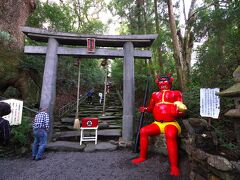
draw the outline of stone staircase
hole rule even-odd
[[[103,106],[104,105],[99,103],[99,97],[94,93],[93,100],[93,104],[89,104],[85,101],[80,104],[79,109],[79,118],[90,117],[99,117],[98,140],[98,144],[96,145],[92,142],[85,142],[80,146],[79,142],[80,140],[80,130],[73,129],[73,127],[75,116],[75,108],[68,116],[60,118],[59,120],[54,122],[54,128],[53,141],[47,145],[47,150],[62,151],[85,151],[90,152],[97,150],[112,150],[117,149],[119,137],[121,137],[122,131],[122,106],[121,102],[117,93],[113,91],[106,95],[106,103],[105,114],[106,115],[102,116]],[[93,131],[86,132],[83,133],[87,135],[92,135]]]

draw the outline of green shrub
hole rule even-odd
[[[16,154],[17,153],[23,154],[31,148],[32,136],[33,138],[32,133],[31,122],[29,117],[23,117],[21,125],[15,126],[12,127],[11,131],[11,135],[10,146],[13,146]]]

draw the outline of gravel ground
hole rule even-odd
[[[131,164],[131,159],[137,156],[128,150],[116,150],[118,151],[106,152],[96,152],[92,153],[80,152],[47,152],[46,155],[47,158],[40,161],[35,161],[31,160],[31,155],[20,158],[10,158],[0,159],[0,179],[3,180],[73,180],[77,179],[82,180],[161,180],[169,180],[171,179],[188,180],[188,163],[184,154],[182,157],[180,153],[180,159],[181,177],[172,177],[168,175],[168,166],[169,166],[167,157],[156,154],[150,154],[148,160],[138,165]]]

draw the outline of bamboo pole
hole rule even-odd
[[[107,64],[106,67],[105,71],[106,71],[104,86],[104,93],[103,97],[104,95],[103,103],[103,107],[102,116],[105,116],[105,112],[106,100],[106,94],[107,80],[108,73]]]
[[[77,104],[75,117],[74,124],[73,128],[76,129],[80,129],[80,121],[78,116],[79,112],[79,97],[80,91],[79,93],[80,89],[80,74],[81,62],[79,58],[78,61],[78,80],[77,95]]]

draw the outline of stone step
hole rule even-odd
[[[108,125],[108,128],[111,129],[121,129],[123,127],[119,125]]]
[[[69,131],[74,130],[73,127],[73,125],[68,125],[63,124],[59,125],[54,125],[54,130],[55,132],[64,131]]]
[[[118,115],[113,115],[113,113],[105,113],[105,116],[85,116],[80,114],[79,117],[81,121],[81,118],[86,117],[97,117],[99,119],[99,123],[103,120],[122,120],[122,116]],[[58,123],[54,125],[58,126],[59,125],[61,126],[62,124],[60,123],[67,123],[65,124],[69,123],[73,124],[75,119],[75,117],[67,117],[65,118],[61,118],[61,122],[55,122]]]
[[[110,105],[112,106],[107,106],[107,108],[111,109],[118,108],[122,108],[122,106],[114,105]]]
[[[55,141],[57,142],[52,142],[47,144],[46,149],[46,150],[53,151],[83,151],[85,147],[85,146],[83,143],[80,147],[80,143],[78,142],[61,141],[60,141]]]
[[[91,117],[97,117],[101,114],[97,113],[99,114],[79,114],[79,118],[82,119],[80,118]]]
[[[99,125],[98,134],[99,140],[115,140],[121,136],[122,120],[122,114],[123,108],[121,103],[119,99],[118,98],[117,94],[113,95],[109,94],[106,98],[106,103],[105,116],[102,116],[103,104],[99,104],[98,98],[96,97],[93,98],[93,104],[87,104],[87,102],[84,102],[80,104],[79,111],[79,119],[87,117],[98,117],[99,119]],[[61,122],[60,120],[56,123],[54,123],[54,130],[55,134],[54,135],[56,140],[66,141],[79,141],[80,135],[80,131],[78,130],[73,129],[73,126],[75,118],[75,111],[77,110],[73,110],[71,114],[66,118],[61,118]],[[89,132],[85,132],[86,136],[91,136],[94,135],[94,131],[93,131],[88,133]]]
[[[84,114],[101,114],[102,112],[102,110],[94,110],[89,109],[85,110],[80,110],[79,113]]]
[[[84,142],[82,143],[86,143],[86,149],[85,147],[84,152],[88,152],[101,151],[113,151],[117,149],[118,147],[118,145],[108,142],[98,142],[96,145],[92,143]]]
[[[68,131],[58,132],[54,134],[54,137],[59,138],[74,137],[79,137],[80,135],[80,130],[75,130],[71,131]]]
[[[80,105],[79,109],[80,113],[82,111],[88,110],[89,112],[89,110],[94,111],[102,111],[103,107],[102,106],[96,107],[81,107]]]
[[[98,132],[98,136],[116,136],[120,137],[122,132],[121,129],[106,129],[102,130],[99,130]]]
[[[112,126],[120,126],[121,127],[122,126],[122,122],[116,121],[118,122],[114,121],[110,121],[110,123],[108,120],[107,122],[109,126],[109,127]],[[108,128],[110,129],[112,128]],[[106,129],[107,129],[107,128],[106,127]]]
[[[72,125],[60,124],[55,124],[54,122],[54,130],[55,132],[64,131],[62,132],[67,131],[74,131],[75,129],[73,127],[73,123],[70,124]],[[106,122],[101,122],[100,120],[98,127],[99,125],[99,129],[106,129],[108,128],[113,129],[117,127],[111,125],[110,127],[109,124]],[[122,128],[119,126],[118,126],[118,127]]]
[[[55,132],[54,137],[54,138],[59,139],[63,139],[76,137],[79,138],[80,136],[80,130],[76,130],[72,131],[67,131],[59,132]],[[121,129],[99,129],[98,132],[98,136],[106,136],[110,137],[108,136],[116,137],[116,136],[120,137],[121,135]],[[90,134],[90,136],[95,134],[94,130],[85,130],[84,132],[85,136],[89,136]]]
[[[90,108],[84,107],[79,107],[79,112],[102,112],[103,111],[103,107],[98,107],[100,108],[96,107],[90,107],[92,108],[88,107]],[[110,107],[106,106],[105,109],[105,111],[111,110],[109,111],[115,110],[122,111],[123,107],[122,109],[122,106]],[[74,112],[73,110],[72,112]]]
[[[83,143],[81,146],[79,142],[58,141],[56,141],[56,142],[52,142],[47,144],[46,149],[46,151],[60,151],[74,152],[78,151],[82,152],[82,151],[86,152],[103,151],[112,151],[117,149],[118,147],[117,142],[114,143],[110,142],[104,142],[98,141],[98,143],[96,145],[92,142],[83,142]]]
[[[101,109],[98,110],[94,109],[81,109],[80,108],[79,113],[84,114],[93,114],[91,113],[98,114],[96,113],[101,114],[103,110]],[[118,109],[114,108],[115,109],[112,108],[108,109],[110,108],[107,108],[106,107],[105,112],[122,112],[122,109]],[[70,113],[75,115],[77,113],[75,112]]]
[[[75,118],[69,117],[63,117],[65,118],[61,118],[61,122],[64,123],[73,123]]]
[[[114,109],[106,109],[105,112],[112,112],[117,113],[118,112],[122,112],[122,110]]]
[[[92,118],[97,118],[100,120],[98,121],[105,120],[109,120],[107,121],[114,120],[121,120],[122,118],[122,116],[117,115],[119,116],[113,115],[109,115],[107,114],[109,113],[105,113],[108,115],[105,116],[97,115],[99,116],[93,115],[79,115],[80,120],[83,118],[89,117]],[[72,118],[72,120],[68,119],[70,120],[65,120],[61,122],[65,123],[73,123],[75,118]]]
[[[110,120],[121,119],[121,117],[117,116],[99,116],[98,118],[101,120]]]

